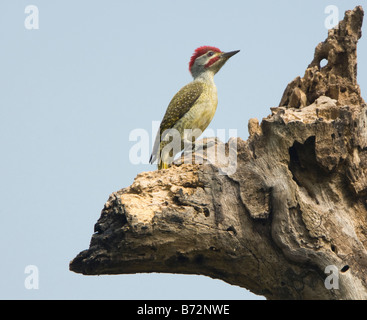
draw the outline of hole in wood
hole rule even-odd
[[[346,265],[341,269],[341,273],[342,271],[343,273],[347,271],[350,267],[347,265]]]
[[[320,68],[324,68],[328,63],[328,60],[324,58],[324,60],[323,58],[320,62]]]

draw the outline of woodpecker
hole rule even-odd
[[[212,120],[216,111],[218,101],[217,98],[217,89],[214,80],[214,76],[231,57],[240,51],[223,52],[217,48],[212,46],[201,46],[194,51],[189,63],[189,70],[194,80],[179,90],[172,99],[168,106],[162,121],[158,130],[150,160],[151,164],[158,158],[158,169],[167,169],[176,154],[184,149],[186,139],[185,134],[185,129],[199,129],[202,134]],[[174,152],[172,149],[167,151],[165,147],[169,142],[170,129],[175,129],[179,137],[179,145]]]

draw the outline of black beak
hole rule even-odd
[[[241,51],[239,50],[235,50],[237,51],[226,52],[222,54],[222,57],[228,59],[239,52]]]

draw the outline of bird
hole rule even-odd
[[[192,137],[188,138],[185,134],[191,130],[199,130],[199,135],[206,129],[214,117],[217,107],[218,102],[216,86],[214,82],[214,76],[223,66],[229,59],[241,50],[223,52],[215,46],[201,46],[194,51],[189,62],[189,70],[193,78],[193,80],[178,91],[171,100],[160,124],[153,147],[149,162],[152,164],[158,159],[158,170],[163,169],[167,169],[171,164],[175,155],[182,151],[194,139],[198,137]],[[170,144],[169,137],[173,137],[173,148]]]

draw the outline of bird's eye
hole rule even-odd
[[[210,50],[207,54],[209,57],[213,55],[215,53],[211,51]]]

